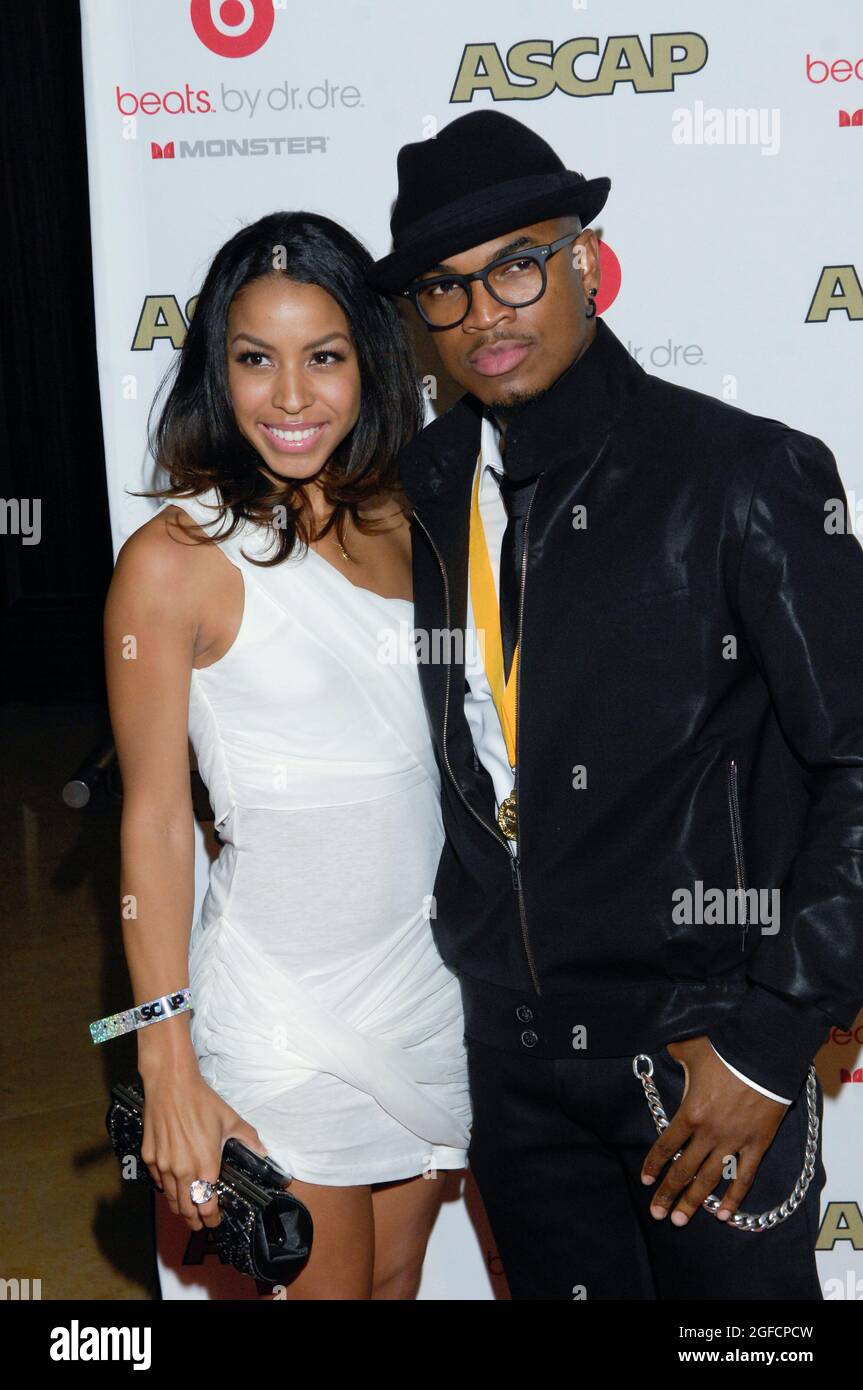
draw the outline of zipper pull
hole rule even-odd
[[[513,886],[516,891],[520,891],[522,887],[520,872],[520,865],[518,856],[512,852],[511,859],[511,866]]]

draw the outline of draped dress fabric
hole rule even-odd
[[[337,1186],[386,1181],[465,1164],[470,1118],[460,992],[456,976],[440,958],[431,933],[432,889],[443,840],[438,781],[415,662],[407,658],[414,605],[359,588],[315,551],[306,549],[267,569],[249,562],[275,553],[269,528],[246,522],[228,539],[214,523],[217,494],[172,500],[210,533],[244,579],[244,612],[231,649],[210,667],[192,671],[188,730],[210,798],[221,845],[190,940],[191,1035],[203,1078],[257,1131],[275,1162],[301,1180]]]

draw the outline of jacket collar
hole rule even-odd
[[[518,413],[507,426],[505,454],[507,474],[516,479],[527,478],[565,463],[576,464],[580,456],[597,449],[634,393],[639,390],[648,376],[602,319],[597,316],[595,337],[583,354],[569,365],[544,393]],[[402,450],[399,459],[402,484],[411,502],[435,498],[464,483],[463,474],[472,474],[480,444],[482,418],[485,407],[472,393],[467,393],[446,412],[429,424]]]

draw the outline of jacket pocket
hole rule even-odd
[[[736,760],[732,758],[727,765],[727,793],[732,847],[737,889],[744,894],[748,886],[745,862],[742,827],[739,802],[738,767]],[[742,910],[742,929],[741,950],[745,952],[747,928],[748,902],[747,897],[741,897],[740,901]]]

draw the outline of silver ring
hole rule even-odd
[[[200,1205],[205,1203],[210,1200],[213,1195],[213,1187],[208,1181],[200,1179],[196,1179],[189,1185],[189,1189],[191,1200],[195,1205]]]
[[[805,1087],[807,1110],[807,1133],[802,1170],[793,1189],[785,1201],[765,1212],[755,1213],[738,1210],[725,1223],[729,1228],[756,1233],[771,1229],[789,1217],[803,1201],[815,1172],[820,1121],[817,1112],[817,1074],[814,1065],[809,1065]],[[634,1073],[641,1081],[657,1133],[661,1135],[670,1123],[662,1104],[658,1089],[652,1078],[653,1066],[652,1059],[646,1054],[636,1054],[632,1063]],[[700,1204],[715,1216],[722,1207],[722,1200],[711,1192]],[[649,1061],[649,1069],[640,1069],[639,1062]],[[679,1151],[672,1157],[677,1160],[683,1151]]]

